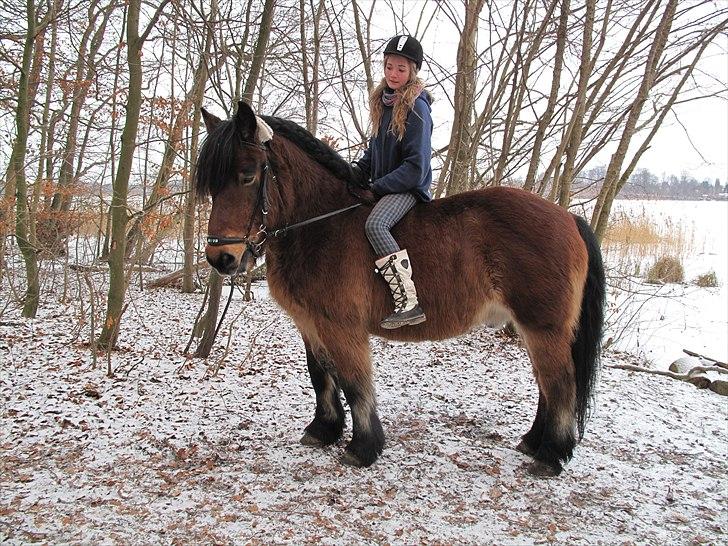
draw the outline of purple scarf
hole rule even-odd
[[[385,89],[382,93],[382,100],[384,105],[390,107],[394,106],[398,99],[398,95],[397,95],[396,91],[392,91]]]

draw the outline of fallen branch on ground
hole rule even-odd
[[[713,363],[717,366],[728,370],[728,364],[719,361],[710,357],[685,349],[683,349],[683,352],[690,356],[696,357]]]
[[[713,381],[704,375],[694,375],[698,373],[703,373],[703,370],[708,371],[715,371],[714,369],[703,367],[696,367],[692,369],[687,373],[676,373],[671,371],[657,370],[626,364],[616,364],[608,367],[616,369],[621,369],[669,377],[678,380],[690,383],[700,389],[708,389],[722,395],[728,395],[728,382],[720,380]]]
[[[176,271],[153,280],[146,283],[146,288],[159,288],[166,287],[179,280],[184,276],[184,269],[180,269]],[[205,257],[197,262],[196,267],[201,268],[210,268],[209,264]]]

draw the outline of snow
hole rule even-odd
[[[666,232],[682,230],[687,240],[681,260],[685,270],[686,284],[646,285],[641,278],[631,277],[618,286],[611,285],[608,295],[609,314],[607,335],[615,339],[615,348],[632,353],[656,368],[666,369],[672,361],[683,355],[682,349],[687,349],[724,362],[728,361],[728,201],[659,201],[632,200],[628,201],[615,201],[614,214],[622,212],[632,216],[647,215]],[[719,284],[714,288],[701,288],[691,283],[696,277],[714,270]],[[644,272],[661,254],[657,253],[642,258],[639,269]],[[613,274],[617,264],[609,264]]]
[[[99,356],[95,369],[89,347],[88,296],[71,292],[63,303],[59,284],[45,287],[57,300],[42,306],[36,320],[21,319],[17,309],[8,309],[0,319],[0,392],[2,399],[0,438],[0,539],[12,544],[32,542],[68,543],[373,544],[451,543],[478,544],[716,544],[726,541],[726,399],[683,382],[610,368],[614,363],[637,361],[625,353],[606,353],[594,415],[572,461],[558,479],[534,479],[524,470],[529,459],[512,448],[533,420],[537,393],[524,348],[484,327],[450,341],[403,345],[373,338],[379,413],[388,439],[383,455],[371,469],[354,469],[338,463],[346,441],[326,449],[306,448],[297,442],[314,411],[314,395],[307,375],[303,345],[292,324],[269,297],[264,286],[257,285],[255,303],[236,296],[210,359],[187,359],[182,353],[203,296],[170,290],[142,291],[132,285],[120,336],[120,349],[109,355],[115,378],[105,377],[106,356]],[[229,353],[220,364],[231,323],[235,317]],[[105,286],[102,273],[92,275],[97,287]]]

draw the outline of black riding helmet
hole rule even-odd
[[[402,56],[415,62],[417,70],[420,71],[423,60],[423,50],[421,44],[414,37],[407,35],[398,35],[391,39],[388,43],[384,51],[384,56],[392,54]]]

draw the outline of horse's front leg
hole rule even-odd
[[[369,350],[368,333],[363,329],[353,328],[341,331],[340,325],[332,325],[331,329],[321,328],[319,334],[325,350],[336,370],[336,374],[351,411],[353,432],[352,437],[341,460],[344,464],[367,467],[374,463],[382,452],[384,445],[384,433],[376,409],[376,398],[373,380],[373,373]]]
[[[331,372],[331,364],[321,361],[314,355],[310,343],[304,338],[308,369],[316,397],[316,405],[315,416],[312,422],[305,428],[305,432],[300,441],[303,445],[319,447],[335,443],[342,435],[345,422],[345,415],[339,394],[339,387],[336,379]]]

